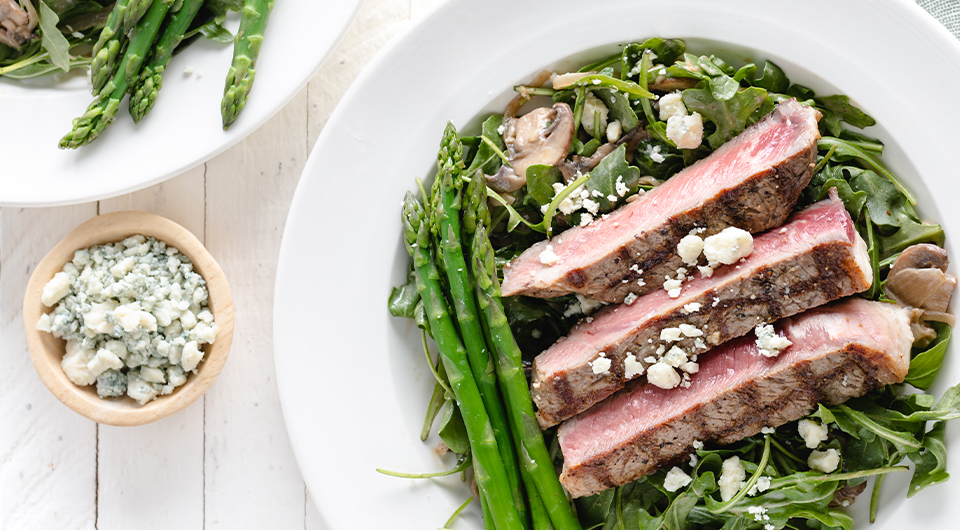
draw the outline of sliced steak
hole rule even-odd
[[[623,304],[605,308],[573,328],[568,335],[535,358],[532,392],[541,425],[545,428],[581,412],[623,387],[627,381],[625,359],[631,354],[647,368],[645,359],[677,346],[690,356],[701,354],[711,347],[748,333],[759,324],[771,322],[867,289],[872,283],[872,272],[865,243],[856,231],[854,223],[834,191],[830,197],[797,213],[783,227],[770,230],[755,237],[753,253],[739,264],[723,266],[708,278],[694,273],[692,281],[684,282],[680,296],[672,299],[664,288],[640,297],[630,305]],[[681,324],[689,325],[704,333],[697,337],[683,336],[674,342],[661,341],[661,332],[667,328],[679,328]],[[610,361],[608,371],[594,364],[601,355]]]
[[[756,434],[765,426],[775,427],[812,413],[818,403],[836,404],[891,383],[901,382],[908,371],[912,338],[909,313],[898,306],[852,298],[781,321],[774,327],[794,343],[774,358],[761,356],[752,335],[723,345],[702,364],[690,387],[665,390],[639,380],[626,390],[560,426],[558,437],[565,461],[561,481],[574,497],[590,495],[608,488],[625,484],[660,468],[676,464],[693,452],[694,441],[728,443]]]
[[[788,99],[780,104],[773,112],[704,159],[677,174],[639,199],[584,227],[574,227],[548,241],[535,244],[505,267],[502,291],[504,296],[522,295],[547,298],[575,292],[607,302],[622,302],[629,292],[639,295],[659,288],[666,274],[671,274],[683,264],[676,252],[677,242],[695,228],[704,228],[706,237],[732,225],[754,233],[782,224],[793,209],[801,191],[809,183],[816,158],[819,112]],[[560,261],[550,267],[541,263],[540,256],[549,243]],[[642,271],[645,284],[640,286],[638,269]]]

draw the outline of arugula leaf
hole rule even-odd
[[[732,78],[739,83],[745,80],[748,82],[754,78],[757,69],[756,65],[752,63],[748,63],[737,70],[737,71]]]
[[[501,299],[508,322],[515,339],[524,354],[532,357],[544,350],[555,342],[561,337],[567,334],[569,330],[561,313],[544,300],[520,296],[516,297],[505,297]]]
[[[868,168],[873,170],[888,179],[905,198],[910,205],[916,205],[916,200],[910,192],[903,185],[896,176],[891,173],[881,164],[859,147],[848,142],[835,137],[823,137],[818,142],[818,149],[827,150],[833,149],[835,158],[839,161],[848,160],[857,160]]]
[[[924,435],[922,452],[909,455],[915,466],[914,474],[911,480],[907,495],[908,499],[927,487],[946,482],[950,476],[946,469],[947,456],[944,438],[945,422],[937,422],[931,430]]]
[[[717,489],[716,481],[712,472],[706,472],[696,477],[690,485],[672,501],[670,505],[663,513],[663,526],[669,530],[685,530],[692,527],[689,517],[690,513],[700,500]]]
[[[925,390],[929,388],[941,367],[952,332],[952,328],[948,325],[940,323],[932,323],[938,332],[937,337],[929,348],[913,356],[905,381],[918,389]]]
[[[420,296],[416,284],[416,277],[412,268],[408,273],[407,282],[400,286],[393,288],[388,301],[388,308],[392,316],[408,318],[414,318],[416,306],[420,301]]]
[[[206,38],[216,42],[228,44],[234,42],[234,35],[220,24],[222,23],[215,19],[213,19],[202,25],[196,30]]]
[[[684,54],[685,48],[685,44],[682,40],[676,39],[663,39],[658,37],[649,39],[640,44],[634,43],[627,45],[624,49],[621,55],[621,77],[625,80],[629,78],[638,64],[640,63],[644,50],[650,50],[655,54],[659,63],[666,65],[671,64]]]
[[[897,212],[897,218],[900,228],[890,236],[879,236],[883,248],[882,259],[899,252],[916,243],[930,242],[943,247],[945,237],[942,226],[934,224],[918,223],[902,210]]]
[[[751,85],[765,89],[770,92],[782,93],[787,91],[790,84],[789,80],[783,70],[775,64],[767,60],[764,65],[762,76],[758,79],[753,79]]]
[[[557,167],[548,165],[536,164],[528,167],[526,174],[528,196],[532,198],[540,205],[549,204],[556,194],[552,184],[563,182],[563,176],[561,172]]]
[[[38,10],[42,44],[43,48],[49,53],[50,61],[65,72],[70,70],[70,59],[69,52],[70,46],[65,36],[58,30],[57,25],[60,19],[55,12],[49,7],[45,1],[40,0]]]
[[[463,454],[469,451],[470,446],[463,420],[459,408],[453,399],[448,399],[445,406],[438,434],[441,439],[447,446],[452,451],[459,454]]]
[[[482,169],[484,174],[491,175],[495,174],[502,164],[501,159],[494,149],[484,142],[480,143],[476,153],[470,165],[465,172],[467,174],[472,174],[478,169]],[[506,145],[499,131],[503,123],[503,116],[495,114],[488,117],[483,123],[481,128],[482,136],[487,138],[493,143],[502,151],[506,150]]]
[[[893,214],[904,199],[891,182],[872,171],[848,167],[847,171],[856,175],[849,180],[849,187],[854,191],[863,193],[866,198],[865,205],[872,221],[879,226],[889,229],[899,227],[900,224]]]
[[[578,144],[574,150],[578,155],[586,157],[592,156],[596,151],[602,144],[598,139],[594,138],[590,139],[587,143],[584,144],[575,138],[575,142]]]
[[[684,157],[668,144],[654,140],[640,141],[634,153],[634,164],[640,171],[641,175],[648,175],[660,180],[665,180],[680,171],[684,166]],[[654,161],[652,157],[656,151],[663,158],[661,162]]]
[[[865,292],[860,294],[865,298],[875,301],[882,292],[881,287],[881,282],[879,265],[880,261],[879,254],[879,245],[876,239],[874,231],[874,224],[868,212],[864,224],[866,228],[868,250],[867,250],[871,265],[872,277],[872,282],[870,288]],[[859,222],[856,230],[861,230]]]
[[[870,418],[865,414],[859,411],[852,409],[844,404],[838,406],[849,418],[859,424],[861,428],[870,431],[876,435],[891,442],[901,450],[900,452],[907,453],[911,449],[915,450],[921,448],[921,442],[916,439],[911,433],[897,430],[886,426]]]
[[[205,0],[204,7],[212,11],[218,16],[223,16],[229,11],[239,12],[243,9],[244,0]]]
[[[609,115],[612,119],[619,120],[621,124],[623,132],[629,132],[639,125],[639,120],[636,113],[631,106],[627,97],[622,94],[618,91],[611,89],[598,89],[591,92],[606,105],[609,111]]]
[[[876,124],[875,119],[865,113],[851,103],[848,96],[844,95],[831,95],[833,96],[820,97],[814,99],[818,108],[822,111],[826,110],[835,115],[838,119],[856,127],[862,129]]]
[[[744,130],[751,114],[759,108],[767,96],[766,91],[759,88],[751,87],[737,93],[727,100],[723,101],[717,99],[708,89],[688,89],[683,91],[683,101],[689,110],[698,112],[716,126],[716,131],[707,138],[709,144],[712,149],[716,149]]]
[[[626,149],[625,144],[621,144],[612,152],[602,159],[598,165],[589,173],[591,178],[584,186],[590,193],[590,199],[598,202],[600,206],[599,211],[603,213],[608,213],[617,207],[617,203],[621,202],[625,197],[621,198],[617,192],[616,185],[618,179],[632,192],[636,191],[640,175],[640,170],[628,164],[625,157]],[[617,201],[612,201],[607,197],[615,197]],[[595,190],[599,194],[594,194]]]
[[[0,68],[0,75],[13,79],[26,79],[44,76],[55,73],[62,70],[60,66],[42,60],[19,66],[9,71],[5,71],[6,67]],[[79,57],[70,61],[69,69],[84,67],[90,64],[91,58]],[[43,58],[47,57],[45,52]],[[30,61],[29,59],[23,62]]]

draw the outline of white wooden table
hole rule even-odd
[[[316,77],[279,113],[241,143],[203,165],[166,182],[129,195],[74,206],[33,209],[0,208],[0,530],[41,529],[244,529],[248,528],[317,529],[326,528],[305,487],[290,447],[281,413],[274,368],[272,333],[273,290],[278,252],[288,208],[308,154],[339,99],[374,54],[413,17],[438,0],[367,0],[348,32]],[[230,357],[221,375],[204,397],[180,413],[147,426],[122,428],[96,424],[70,411],[49,393],[33,370],[27,349],[21,313],[22,295],[35,263],[72,228],[96,214],[130,209],[154,212],[180,223],[199,237],[222,266],[234,293],[236,328]]]

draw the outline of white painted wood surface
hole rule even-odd
[[[311,83],[266,124],[241,143],[203,165],[159,185],[121,197],[69,207],[33,209],[0,208],[0,530],[41,529],[97,529],[104,530],[177,528],[181,530],[264,528],[320,530],[327,528],[306,491],[287,438],[277,393],[271,331],[274,276],[283,227],[295,187],[310,150],[343,93],[378,50],[413,17],[442,0],[368,0],[336,49]],[[21,311],[23,292],[32,269],[44,254],[72,228],[96,214],[129,209],[154,212],[182,224],[202,240],[223,269],[231,285],[236,310],[236,327],[231,355],[221,375],[204,397],[178,414],[147,426],[126,428],[97,425],[66,408],[46,390],[32,368],[26,346]]]

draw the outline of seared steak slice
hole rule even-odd
[[[692,452],[694,441],[728,443],[756,434],[765,426],[775,427],[812,413],[818,403],[836,404],[891,383],[901,382],[908,371],[912,338],[909,313],[898,306],[852,298],[781,321],[774,326],[794,344],[772,359],[759,354],[753,335],[724,344],[704,362],[690,387],[665,390],[640,380],[622,392],[560,426],[558,437],[565,461],[561,481],[574,497],[587,496],[631,481],[669,465],[675,465]]]
[[[676,345],[690,356],[702,354],[709,348],[748,333],[759,324],[771,322],[867,289],[872,283],[872,272],[866,247],[842,203],[833,191],[830,197],[795,214],[785,226],[768,231],[754,238],[754,252],[740,264],[720,267],[709,279],[694,273],[692,281],[684,282],[680,296],[672,299],[664,289],[644,295],[631,304],[608,307],[574,327],[568,335],[535,358],[532,392],[541,425],[546,428],[583,411],[623,387],[627,383],[625,360],[631,353],[638,362]],[[661,332],[667,328],[679,328],[681,324],[690,325],[704,333],[698,337],[682,336],[674,342],[661,341]],[[602,356],[610,361],[609,370],[597,370],[593,363]]]
[[[787,99],[766,117],[704,159],[677,174],[639,199],[584,227],[574,227],[548,241],[537,243],[504,267],[503,296],[523,295],[547,298],[575,292],[603,301],[622,302],[629,292],[639,295],[655,290],[663,284],[663,278],[683,265],[676,252],[677,242],[695,228],[705,228],[704,238],[731,225],[755,233],[782,224],[793,209],[801,191],[809,183],[816,158],[819,112]],[[541,263],[540,256],[549,243],[560,261],[550,267]]]

